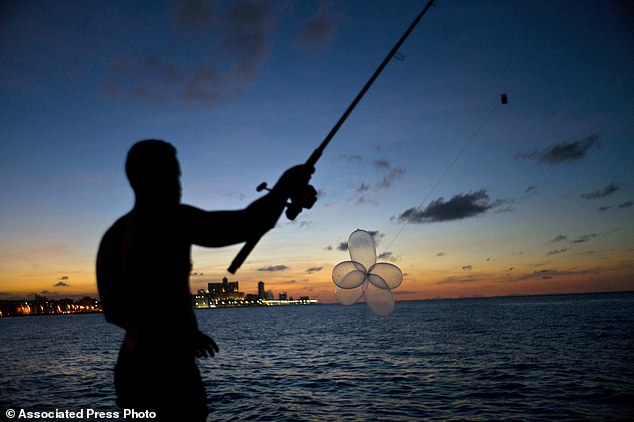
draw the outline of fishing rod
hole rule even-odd
[[[433,4],[435,0],[429,0],[425,6],[391,50],[370,78],[321,143],[313,152],[304,165],[313,168],[325,149],[340,128],[386,66],[393,57],[398,57],[398,50],[410,34]],[[261,238],[261,235],[256,238],[248,240],[236,256],[229,267],[228,272],[234,274],[240,267]],[[292,202],[287,206],[286,215],[290,220],[294,220],[301,211],[301,206]],[[266,183],[261,183],[256,190],[260,191],[266,189]]]

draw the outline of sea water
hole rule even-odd
[[[350,306],[318,305],[196,310],[200,328],[215,338],[221,350],[215,358],[198,360],[207,391],[210,421],[258,420],[273,421],[545,420],[623,420],[634,417],[634,293],[597,294],[397,302],[395,313],[386,318],[375,317],[364,303]],[[0,419],[5,419],[6,409],[36,411],[55,410],[116,412],[112,373],[123,332],[105,322],[101,314],[0,318]]]

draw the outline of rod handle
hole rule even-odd
[[[228,268],[227,271],[232,274],[235,274],[238,269],[239,269],[246,259],[250,253],[258,243],[262,236],[253,239],[249,239],[242,248],[233,260],[231,264]]]

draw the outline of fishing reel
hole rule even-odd
[[[306,184],[301,191],[297,191],[291,192],[288,198],[290,200],[286,204],[286,209],[285,214],[288,219],[292,221],[300,214],[303,209],[311,209],[317,198],[317,191],[310,185]],[[266,182],[264,182],[257,186],[256,191],[261,192],[264,190],[271,192],[271,189],[269,189]]]

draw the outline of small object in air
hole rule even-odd
[[[352,260],[341,262],[333,268],[332,275],[333,281],[337,287],[335,295],[339,303],[346,305],[354,304],[362,296],[374,314],[385,317],[394,311],[395,303],[391,289],[398,287],[402,283],[403,277],[402,271],[395,265],[383,262],[376,262],[377,257],[374,241],[371,234],[364,230],[358,229],[351,234],[348,241],[348,249]]]

